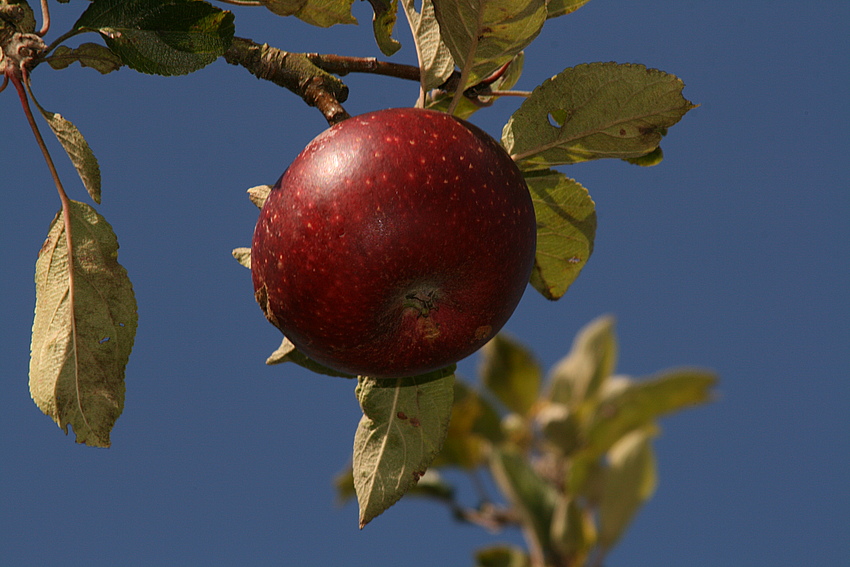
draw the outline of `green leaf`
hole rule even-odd
[[[654,493],[657,483],[655,456],[650,442],[653,434],[653,428],[635,430],[621,438],[608,453],[609,466],[604,475],[604,488],[599,508],[599,545],[606,550],[612,548],[623,534],[637,511]]]
[[[99,32],[104,38],[108,47],[121,58],[125,64],[139,72],[166,76],[188,74],[210,64],[225,52],[232,42],[234,33],[233,15],[200,0],[100,0],[92,3],[75,24],[75,30]]]
[[[44,110],[33,97],[36,105],[70,158],[91,198],[97,203],[101,203],[101,175],[98,162],[87,142],[77,128],[69,121],[60,115]]]
[[[574,339],[570,353],[555,365],[551,372],[549,397],[551,401],[564,404],[574,409],[587,399],[596,396],[616,367],[617,357],[617,341],[614,331],[614,318],[610,316],[603,316],[594,320],[581,329]]]
[[[657,165],[663,161],[663,151],[660,146],[651,152],[642,156],[631,158],[624,158],[624,161],[644,167],[649,167]]]
[[[475,112],[483,107],[492,105],[499,96],[489,96],[487,92],[510,90],[520,78],[524,62],[524,52],[520,52],[511,61],[504,74],[490,84],[488,89],[482,90],[480,95],[474,100],[465,96],[461,98],[453,114],[458,118],[467,119]],[[425,108],[443,112],[447,112],[455,93],[440,89],[433,89],[426,94]]]
[[[121,58],[107,47],[94,43],[83,43],[79,47],[72,49],[66,46],[58,46],[47,60],[51,67],[58,70],[66,68],[76,61],[83,67],[89,67],[98,71],[102,74],[107,74],[120,68],[122,63]]]
[[[539,476],[525,456],[514,449],[506,448],[498,448],[493,451],[491,458],[491,469],[494,479],[502,492],[522,519],[522,525],[526,527],[529,536],[535,537],[538,549],[550,549],[550,528],[557,499],[557,491]]]
[[[319,27],[329,27],[338,24],[357,24],[357,20],[352,16],[351,11],[353,0],[308,0],[294,15],[298,18],[307,23]]]
[[[513,115],[503,130],[502,142],[523,169],[538,169],[602,158],[635,158],[650,153],[658,147],[666,129],[678,122],[684,114],[695,106],[681,95],[684,85],[677,77],[642,65],[607,63],[591,63],[568,69],[541,84]]]
[[[381,51],[385,55],[390,56],[397,52],[401,47],[400,43],[392,37],[392,32],[397,20],[398,4],[398,0],[369,0],[374,12],[373,21],[373,32],[377,43]]]
[[[68,424],[72,426],[78,443],[106,447],[110,446],[110,431],[123,410],[125,393],[124,372],[133,344],[137,326],[136,300],[126,270],[117,262],[118,244],[111,226],[89,205],[71,200],[69,210],[71,227],[73,268],[70,264],[65,220],[61,211],[53,221],[36,263],[36,304],[32,338],[30,366],[30,392],[35,403],[67,433]]]
[[[406,493],[408,497],[412,496],[447,501],[451,501],[454,497],[455,491],[454,487],[447,483],[437,471],[430,469],[423,474],[417,483]],[[334,483],[337,493],[337,500],[338,504],[344,504],[356,496],[353,468],[350,466],[334,479]]]
[[[577,418],[576,413],[571,411],[566,404],[550,402],[542,406],[535,414],[535,418],[540,430],[548,444],[556,449],[563,455],[571,455],[581,444],[581,424]]]
[[[497,545],[478,550],[475,555],[476,561],[476,567],[531,567],[530,559],[523,549],[514,546],[504,545]]]
[[[261,210],[272,189],[272,186],[266,185],[260,185],[248,189],[247,192],[252,203]]]
[[[421,87],[424,92],[428,92],[444,83],[451,75],[454,69],[454,62],[451,55],[440,34],[440,29],[434,13],[434,8],[432,0],[422,0],[422,13],[415,12],[414,0],[402,0],[402,4],[408,19],[415,43],[421,74]]]
[[[0,3],[0,8],[5,8],[7,15],[7,19],[0,18],[0,31],[6,25],[11,26],[15,32],[27,34],[35,33],[36,29],[36,19],[33,11],[25,0],[5,0]],[[17,6],[14,9],[10,6]],[[2,49],[0,49],[0,54],[2,54]],[[1,33],[0,39],[3,39]]]
[[[232,256],[243,266],[251,270],[251,249],[247,247],[240,247],[232,250]]]
[[[592,253],[597,224],[595,204],[585,188],[577,182],[554,170],[525,172],[525,180],[531,193],[538,225],[535,262],[530,281],[531,285],[549,300],[556,300],[563,296],[585,266]]]
[[[548,18],[552,18],[568,14],[575,11],[586,4],[590,0],[549,0],[547,8],[548,10]]]
[[[423,475],[440,449],[447,432],[452,406],[454,371],[454,366],[430,374],[394,380],[387,380],[359,377],[356,394],[364,414],[356,430],[353,457],[354,480],[360,511],[359,523],[361,528],[400,499]]]
[[[294,16],[309,24],[320,27],[329,27],[336,24],[357,24],[356,20],[351,13],[352,0],[260,0],[260,3],[274,13],[281,16]]]
[[[261,3],[273,13],[282,16],[291,16],[296,14],[309,0],[260,0]]]
[[[711,389],[717,381],[715,374],[703,370],[691,369],[678,369],[665,372],[656,377],[638,382],[629,382],[612,387],[602,398],[587,434],[587,447],[592,453],[601,455],[614,445],[618,440],[631,431],[651,424],[661,416],[695,405],[710,401],[712,397]]]
[[[273,365],[288,362],[294,363],[313,372],[324,375],[336,377],[351,378],[355,378],[355,376],[332,369],[312,360],[297,350],[295,346],[288,338],[284,337],[280,346],[266,360],[266,365]]]
[[[468,68],[467,84],[460,88],[475,85],[486,78],[510,60],[534,40],[540,32],[547,17],[546,0],[433,0],[442,39],[450,51],[455,62],[462,70]]]
[[[483,384],[510,410],[521,415],[527,415],[536,401],[539,393],[542,376],[542,370],[531,352],[518,342],[501,332],[481,348],[480,378]]]
[[[573,565],[583,565],[596,541],[596,529],[591,515],[579,506],[575,498],[570,498],[562,494],[558,498],[553,515],[551,539],[553,545],[562,557],[569,557]]]

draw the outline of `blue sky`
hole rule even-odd
[[[713,368],[721,377],[718,402],[665,419],[657,440],[660,488],[606,564],[668,566],[850,565],[848,372],[850,337],[850,233],[848,84],[850,4],[843,2],[718,2],[710,4],[655,1],[593,0],[573,15],[551,21],[528,51],[520,88],[530,89],[568,66],[591,61],[637,62],[676,74],[686,82],[685,97],[698,104],[664,139],[665,162],[651,169],[603,160],[561,169],[589,189],[600,217],[594,256],[563,300],[550,304],[530,288],[506,330],[531,346],[547,368],[566,354],[575,331],[599,314],[614,313],[621,345],[619,371],[636,377],[684,364]],[[34,406],[26,388],[36,255],[59,202],[11,88],[0,94],[0,151],[3,161],[0,237],[4,245],[0,292],[0,453],[0,561],[5,565],[407,565],[471,565],[475,548],[500,541],[522,542],[518,533],[493,534],[453,523],[448,512],[434,503],[405,499],[360,532],[355,505],[335,506],[332,477],[347,464],[359,411],[351,382],[262,363],[280,339],[253,301],[249,274],[229,257],[232,247],[249,245],[257,212],[243,193],[250,186],[274,182],[302,147],[327,124],[294,95],[220,61],[191,76],[166,79],[123,70],[104,77],[90,69],[36,70],[32,86],[43,106],[72,120],[86,136],[104,171],[103,204],[98,210],[113,224],[139,301],[140,326],[127,374],[127,401],[108,450],[79,447]],[[361,25],[322,30],[256,9],[235,9],[238,34],[285,49],[377,57],[367,2],[353,6]],[[350,114],[414,103],[417,85],[387,78],[348,76]],[[472,120],[496,137],[519,101],[504,99]],[[53,4],[54,38],[75,20],[85,3]],[[56,144],[50,144],[72,198],[86,200],[74,172]],[[413,62],[412,42],[400,26],[403,49],[393,60]],[[475,356],[458,368],[469,381],[476,373]]]

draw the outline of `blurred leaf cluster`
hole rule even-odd
[[[545,373],[529,349],[511,337],[501,333],[481,350],[478,382],[473,385],[456,379],[451,420],[442,450],[410,493],[447,504],[456,518],[495,531],[507,528],[521,528],[528,549],[499,544],[479,551],[476,556],[477,566],[576,567],[601,564],[604,557],[617,543],[642,505],[652,496],[657,483],[656,461],[651,440],[660,433],[659,418],[677,411],[710,401],[716,378],[711,372],[693,368],[670,369],[640,380],[616,374],[617,348],[613,317],[603,315],[580,330],[568,354]],[[448,469],[462,470],[481,481],[481,474],[488,474],[501,494],[497,500],[482,493],[476,509],[461,506],[454,486],[440,473]],[[336,479],[338,496],[342,502],[354,495],[350,468]]]

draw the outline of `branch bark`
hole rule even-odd
[[[230,47],[224,54],[224,60],[231,64],[242,66],[258,78],[270,81],[291,91],[301,97],[308,105],[318,108],[330,126],[351,117],[340,104],[348,98],[348,88],[337,78],[313,64],[305,54],[287,52],[271,47],[266,44],[258,44],[249,39],[235,38]]]

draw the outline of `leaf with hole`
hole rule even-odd
[[[503,130],[502,143],[522,169],[542,169],[554,166],[604,158],[636,158],[654,151],[669,127],[677,123],[694,105],[681,95],[685,84],[673,75],[641,65],[608,63],[591,63],[567,69],[538,86],[512,116]]]
[[[68,424],[72,426],[78,443],[107,448],[110,444],[110,431],[123,410],[125,393],[124,374],[134,340],[137,324],[136,301],[126,270],[117,262],[118,244],[111,225],[89,205],[71,200],[69,209],[73,249],[69,255],[65,218],[61,212],[55,218],[36,262],[36,305],[32,336],[30,367],[30,392],[35,403],[67,433]]]

